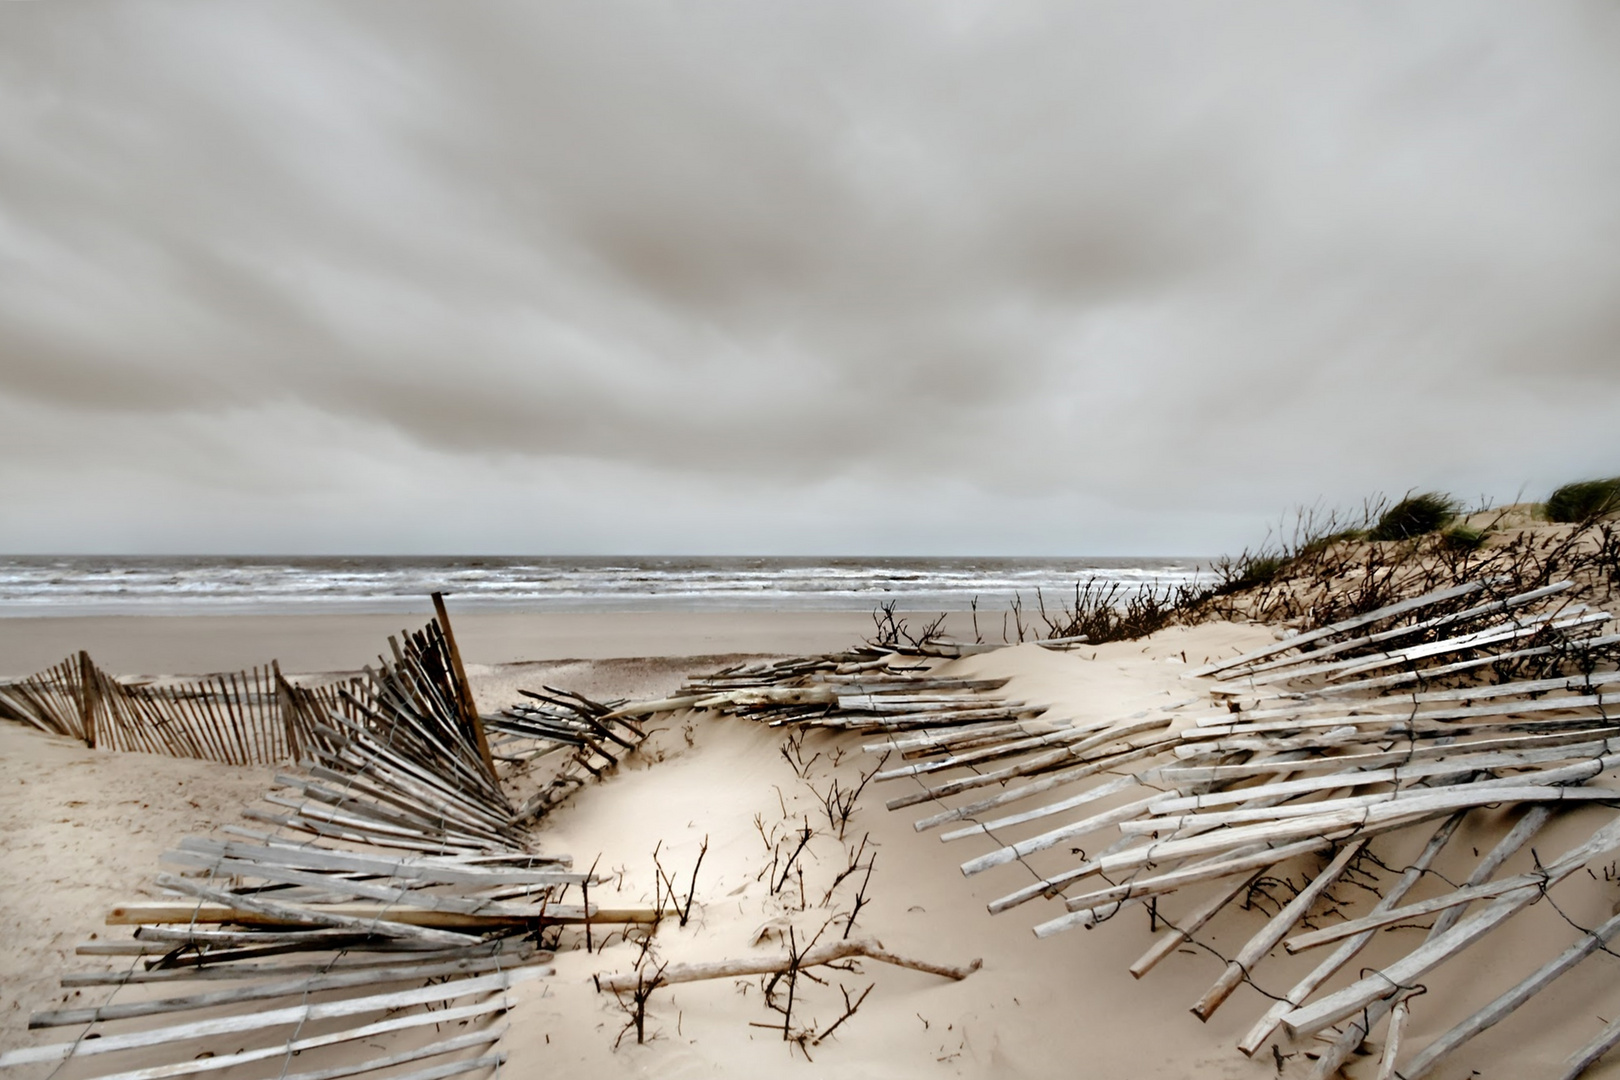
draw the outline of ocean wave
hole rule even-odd
[[[1167,589],[1202,579],[1197,559],[993,559],[989,558],[829,559],[739,557],[557,558],[515,557],[170,558],[37,556],[0,558],[0,616],[41,615],[427,611],[430,592],[445,591],[463,610],[558,611],[715,610],[870,610],[891,600],[904,610],[967,610],[975,600],[987,611],[1006,606],[1017,594],[1032,602],[1037,592],[1058,606],[1079,582],[1094,578],[1132,588],[1144,584]]]

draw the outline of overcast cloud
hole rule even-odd
[[[0,15],[0,548],[8,551],[1014,553],[1198,553],[1241,547],[1293,504],[1433,487],[1501,500],[1620,469],[1620,6],[1591,4],[682,3],[130,2],[4,5]]]

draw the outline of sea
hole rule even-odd
[[[746,611],[873,611],[888,603],[908,612],[1003,610],[1016,600],[1031,608],[1043,600],[1051,610],[1073,601],[1075,586],[1085,582],[1168,589],[1203,580],[1205,561],[1195,558],[692,557],[688,556],[591,557],[347,556],[334,557],[162,556],[0,556],[0,616],[164,615],[429,612],[431,592],[443,591],[457,610],[528,612]]]

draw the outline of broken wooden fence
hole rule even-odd
[[[433,594],[437,615],[422,630],[388,639],[394,656],[360,677],[333,684],[302,686],[285,679],[276,662],[242,671],[165,682],[125,682],[98,668],[85,651],[29,678],[0,683],[0,717],[83,741],[92,748],[145,752],[238,765],[267,764],[296,760],[328,742],[331,723],[366,723],[377,718],[380,703],[405,708],[424,723],[453,726],[468,737],[455,743],[489,772],[494,768],[440,594]]]
[[[193,679],[159,682],[126,682],[104,672],[82,651],[78,656],[28,678],[0,684],[0,717],[79,740],[93,748],[154,753],[238,765],[274,763],[296,759],[311,738],[303,722],[311,710],[322,711],[342,702],[340,686],[301,687],[286,680],[276,664]]]
[[[1041,938],[1103,923],[1134,907],[1148,913],[1157,938],[1130,970],[1139,979],[1190,941],[1208,945],[1206,928],[1274,881],[1303,872],[1305,881],[1237,951],[1192,1011],[1206,1020],[1245,982],[1263,985],[1268,957],[1323,948],[1326,955],[1305,978],[1263,988],[1273,1001],[1238,1044],[1251,1055],[1284,1038],[1328,1038],[1311,1075],[1328,1078],[1390,1017],[1381,1075],[1417,1079],[1620,932],[1620,918],[1579,932],[1578,940],[1427,1047],[1412,1049],[1400,1037],[1421,976],[1466,951],[1591,862],[1620,849],[1619,792],[1598,783],[1620,764],[1620,682],[1611,614],[1564,602],[1568,581],[1501,595],[1498,581],[1475,581],[1387,606],[1194,671],[1191,698],[1107,723],[1069,721],[997,696],[1007,682],[954,677],[934,660],[874,649],[731,668],[686,685],[676,697],[621,710],[644,716],[683,708],[716,710],[777,725],[880,735],[862,749],[900,757],[876,779],[911,787],[887,802],[891,810],[928,806],[915,829],[990,847],[961,864],[966,876],[1007,868],[1031,879],[988,905],[997,915],[1033,902],[1061,905],[1033,928]],[[1425,901],[1407,901],[1466,819],[1507,806],[1517,821],[1464,879]],[[1499,878],[1496,872],[1556,815],[1601,814],[1583,842],[1540,856],[1530,871]],[[1383,929],[1420,917],[1436,918],[1422,940],[1395,959],[1351,976],[1351,963]],[[1324,930],[1300,931],[1314,913],[1347,909],[1350,883],[1380,895],[1370,911]],[[1399,834],[1413,837],[1422,849],[1389,877],[1375,856]],[[1565,1076],[1574,1076],[1620,1040],[1618,1023],[1572,1055]]]
[[[517,1003],[514,987],[551,973],[537,935],[558,923],[655,921],[659,913],[566,902],[565,890],[588,883],[566,855],[540,853],[500,785],[458,656],[443,616],[421,631],[390,640],[391,654],[351,683],[307,691],[279,682],[275,696],[296,728],[301,768],[280,774],[260,805],[244,811],[251,826],[227,826],[220,837],[188,837],[162,858],[172,871],[156,877],[158,898],[119,905],[107,922],[136,928],[131,940],[85,943],[77,952],[114,961],[116,968],[67,973],[64,988],[93,988],[99,1003],[35,1013],[31,1029],[77,1028],[76,1036],[0,1053],[0,1068],[106,1056],[123,1063],[103,1080],[152,1080],[233,1070],[288,1080],[325,1080],[383,1070],[403,1080],[431,1080],[495,1068],[505,1057],[494,1048],[507,1029],[494,1021]],[[142,1053],[167,1058],[160,1065],[132,1059]],[[232,1051],[203,1050],[223,1037]]]

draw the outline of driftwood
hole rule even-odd
[[[866,958],[959,981],[967,977],[982,966],[982,961],[977,959],[965,966],[942,965],[906,957],[888,951],[872,939],[848,939],[816,946],[800,954],[728,960],[694,964],[667,965],[658,977],[660,985],[734,977],[781,973],[858,957]],[[611,992],[629,991],[637,988],[641,974],[598,976],[596,982],[598,989]]]
[[[1414,994],[1409,994],[1401,997],[1392,1009],[1384,1047],[1376,1075],[1376,1080],[1399,1080],[1400,1076],[1396,1069],[1397,1061],[1401,1051],[1405,1028],[1409,1017],[1409,1003]]]
[[[332,1080],[391,1067],[476,1046],[486,1045],[494,1040],[483,1032],[453,1037],[424,1047],[373,1059],[304,1072],[285,1074],[280,1080]],[[457,1060],[417,1070],[390,1074],[397,1080],[446,1080],[450,1077],[486,1069],[498,1070],[507,1060],[507,1054],[497,1053],[470,1059]]]
[[[180,843],[180,850],[192,854],[274,866],[331,871],[350,871],[389,877],[398,881],[415,883],[484,885],[513,884],[555,885],[582,883],[588,875],[561,870],[558,862],[544,861],[532,868],[489,866],[422,857],[399,857],[305,847],[282,847],[213,841],[200,838],[187,838]]]
[[[1257,871],[1246,878],[1239,878],[1236,883],[1215,893],[1204,903],[1162,933],[1158,941],[1128,968],[1133,977],[1140,979],[1183,944],[1191,940],[1196,933],[1229,903],[1240,895],[1244,895],[1261,874]]]
[[[1145,782],[1145,778],[1136,776],[1127,776],[1102,784],[1060,801],[1032,810],[1010,815],[943,833],[940,837],[942,842],[948,842],[972,836],[989,835],[996,831],[1061,813],[1113,795]]]

